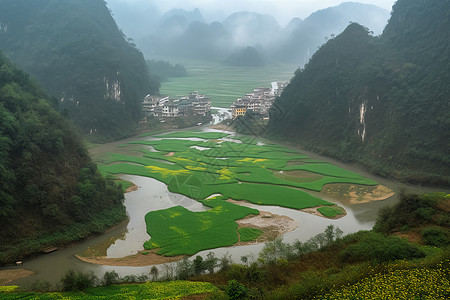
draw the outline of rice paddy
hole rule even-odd
[[[170,78],[168,82],[163,82],[160,91],[161,95],[167,95],[173,97],[181,97],[190,93],[194,90],[198,90],[201,94],[205,94],[212,98],[212,105],[218,107],[229,107],[237,98],[241,98],[246,94],[252,92],[255,87],[271,87],[271,82],[278,81],[287,81],[291,79],[298,66],[281,64],[273,64],[262,67],[238,67],[228,66],[219,62],[212,62],[192,60],[185,60],[173,63],[182,63],[188,71],[189,77],[182,77]]]
[[[260,214],[258,210],[230,203],[226,199],[241,200],[260,205],[271,205],[294,209],[303,209],[321,206],[321,213],[332,218],[345,212],[332,203],[312,195],[307,191],[321,191],[324,185],[332,183],[350,183],[370,186],[378,184],[360,175],[337,167],[330,164],[314,160],[298,152],[276,144],[262,144],[249,137],[237,137],[221,132],[184,131],[155,136],[152,140],[131,142],[121,146],[121,148],[142,146],[136,156],[114,153],[109,156],[105,165],[100,168],[103,173],[136,175],[154,178],[166,184],[170,192],[181,194],[201,202],[208,210],[201,212],[193,212],[179,206],[148,213],[145,218],[148,232],[151,238],[144,246],[146,250],[155,249],[160,255],[171,256],[184,254],[191,255],[203,250],[233,245],[239,241],[250,241],[256,239],[260,234],[257,230],[246,228],[239,228],[236,221],[250,215]],[[299,173],[303,180],[296,180]]]

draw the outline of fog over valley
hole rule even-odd
[[[350,22],[356,22],[367,27],[376,35],[381,34],[390,15],[390,7],[393,1],[362,1],[360,3],[333,1],[170,1],[108,0],[108,5],[118,25],[128,37],[134,41],[146,57],[167,56],[223,60],[233,54],[237,55],[248,47],[255,48],[263,61],[282,61],[302,65],[307,62],[316,49],[328,39],[342,32]]]
[[[198,8],[204,16],[207,22],[222,21],[228,16],[235,12],[242,11],[247,11],[273,15],[282,26],[287,25],[290,20],[296,17],[303,19],[312,13],[318,10],[329,7],[335,6],[347,1],[337,0],[241,0],[230,0],[226,1],[208,0],[167,0],[163,1],[147,0],[107,0],[108,6],[114,10],[115,8],[128,9],[135,7],[139,7],[141,12],[149,12],[149,10],[155,10],[160,13],[164,13],[174,8],[189,10]],[[375,5],[384,9],[390,11],[395,0],[361,0],[356,2]]]

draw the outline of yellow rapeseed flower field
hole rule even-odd
[[[435,269],[431,269],[421,268],[397,270],[384,274],[378,274],[367,278],[356,284],[335,291],[329,294],[318,297],[315,299],[448,299],[450,292],[450,285],[449,278],[450,272],[448,267],[443,267],[443,263]],[[448,264],[448,261],[444,263]]]

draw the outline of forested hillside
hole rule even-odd
[[[125,218],[125,210],[122,204],[123,196],[121,190],[112,183],[103,179],[99,174],[96,167],[91,161],[75,129],[58,113],[49,105],[49,99],[38,85],[25,73],[17,69],[0,52],[0,227],[0,264],[20,259],[24,256],[38,252],[43,248],[58,245],[82,238],[94,232],[101,232],[107,227],[114,225]]]
[[[54,0],[0,0],[0,49],[15,63],[41,82],[50,95],[56,98],[59,105],[58,109],[70,118],[81,128],[83,133],[98,141],[110,140],[128,135],[133,132],[140,117],[140,104],[146,94],[159,92],[159,81],[149,77],[143,56],[118,28],[103,0],[68,0],[64,1]]]
[[[450,34],[449,1],[429,0],[398,0],[394,6],[391,18],[381,37],[374,37],[369,34],[368,29],[353,23],[340,35],[330,40],[316,52],[305,68],[297,71],[295,76],[280,98],[276,101],[271,113],[269,132],[274,136],[286,138],[305,147],[349,161],[356,161],[370,168],[378,174],[416,183],[450,185]]]

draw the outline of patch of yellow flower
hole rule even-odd
[[[0,286],[0,293],[14,292],[15,291],[18,289],[18,286]]]
[[[183,162],[192,162],[192,160],[180,157],[172,157],[172,160]]]
[[[175,226],[170,226],[172,227],[168,227],[172,230],[178,233],[179,235],[184,236],[188,236],[188,233],[181,229]]]
[[[208,170],[204,167],[200,167],[196,166],[198,167],[190,166],[186,166],[186,169],[194,171],[204,171]]]
[[[228,169],[225,168],[215,171],[220,174],[222,175],[218,178],[220,179],[227,180],[232,178],[234,174]]]
[[[157,173],[161,174],[164,177],[173,176],[185,174],[189,174],[189,171],[187,170],[181,169],[183,170],[173,170],[159,167],[155,166],[146,166],[147,169],[151,171],[150,172]]]
[[[256,159],[252,162],[255,163],[268,161],[268,159]]]
[[[211,213],[219,215],[223,213],[223,206],[218,206],[213,208],[209,210],[208,209],[208,213]]]
[[[251,158],[248,157],[240,160],[237,160],[237,162],[251,162],[255,159]]]
[[[212,224],[212,221],[209,217],[208,219],[204,218],[202,219],[200,219],[201,225],[202,223],[201,230],[206,230],[210,228]]]
[[[241,159],[243,160],[239,160],[236,162],[241,162],[256,163],[268,161],[268,159],[259,159],[247,157],[248,158]]]
[[[365,279],[358,283],[339,290],[335,291],[330,294],[317,297],[316,299],[445,299],[448,295],[450,290],[449,273],[449,268],[443,268],[441,264],[438,269],[430,269],[426,268],[420,269],[406,269],[393,271],[387,274],[380,273]]]
[[[139,286],[145,289],[139,294],[140,296],[145,295],[145,299],[180,299],[190,295],[200,294],[211,293],[218,289],[209,283],[199,282],[177,281],[170,281],[168,282],[149,282]]]
[[[173,218],[175,218],[182,215],[180,212],[174,212],[168,217]]]
[[[151,242],[151,245],[154,249],[159,248],[160,248],[159,244],[155,243],[156,242]]]

